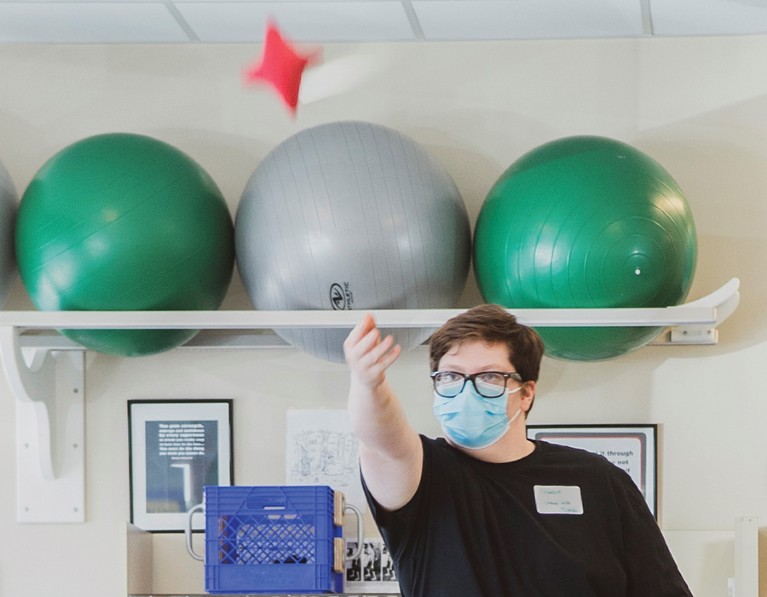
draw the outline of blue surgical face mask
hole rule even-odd
[[[460,446],[472,449],[480,449],[491,445],[500,439],[508,430],[511,424],[521,412],[519,408],[510,420],[507,414],[508,394],[520,391],[522,386],[512,390],[507,390],[503,396],[496,398],[486,398],[480,395],[474,387],[473,382],[467,381],[461,393],[452,398],[445,398],[434,392],[433,412],[441,424],[443,430],[450,440]]]

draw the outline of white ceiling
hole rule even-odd
[[[261,42],[267,18],[274,19],[288,39],[309,42],[457,41],[707,35],[767,34],[767,0],[262,0],[0,0],[0,43],[250,43]]]

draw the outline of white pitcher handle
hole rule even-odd
[[[187,551],[192,558],[199,561],[204,561],[204,557],[197,554],[194,550],[192,539],[193,539],[192,528],[192,522],[193,516],[197,511],[201,512],[205,509],[203,504],[199,504],[189,509],[187,513],[187,523],[185,528],[186,546]]]
[[[350,561],[359,557],[362,551],[363,547],[364,534],[363,529],[363,516],[361,510],[355,506],[349,503],[344,503],[344,511],[350,510],[355,514],[357,522],[357,547],[353,553],[345,557],[346,561]]]

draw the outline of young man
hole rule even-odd
[[[394,561],[404,597],[639,597],[687,596],[691,595],[642,496],[629,476],[603,458],[584,451],[526,439],[525,420],[533,404],[543,348],[540,336],[499,306],[481,305],[456,316],[436,332],[429,343],[434,392],[433,411],[441,424],[446,438],[434,440],[419,435],[408,422],[401,405],[386,379],[386,371],[401,353],[390,336],[383,339],[371,316],[367,314],[347,338],[344,349],[351,373],[349,413],[359,439],[362,476],[372,512]]]

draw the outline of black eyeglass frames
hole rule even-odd
[[[462,392],[468,379],[472,382],[477,392],[485,398],[498,398],[505,393],[508,379],[513,379],[519,382],[524,381],[518,372],[508,372],[488,371],[471,374],[467,374],[451,371],[438,371],[431,374],[436,394],[446,398],[453,398]]]

